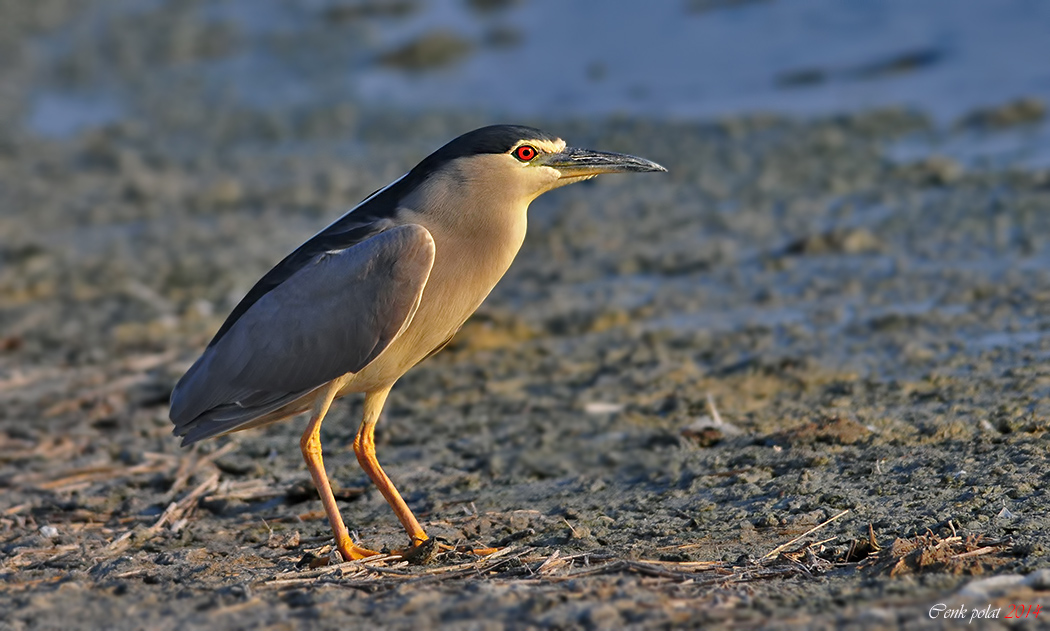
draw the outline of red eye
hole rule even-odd
[[[535,158],[537,154],[537,150],[533,147],[529,145],[520,145],[514,152],[515,157],[523,162],[528,162]]]

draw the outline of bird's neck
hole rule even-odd
[[[504,208],[499,215],[486,208],[476,211],[450,212],[442,216],[437,216],[431,211],[424,215],[407,216],[407,220],[420,223],[430,231],[435,240],[436,256],[434,272],[439,272],[438,267],[447,264],[466,281],[472,281],[485,286],[484,292],[485,296],[507,270],[521,247],[527,230],[527,205],[520,208]]]
[[[419,223],[430,231],[435,241],[435,261],[423,295],[421,310],[434,311],[433,323],[442,322],[449,328],[448,335],[458,329],[482,302],[511,265],[523,242],[527,227],[527,204],[522,204],[520,208],[504,205],[502,215],[495,215],[492,207],[451,209],[431,206],[426,213],[404,212],[398,219],[405,222]]]

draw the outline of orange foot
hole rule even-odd
[[[338,538],[337,547],[344,561],[359,560],[378,555],[381,553],[355,544],[347,534],[342,535],[344,536]]]
[[[432,560],[440,550],[439,545],[433,539],[416,540],[410,547],[390,552],[386,551],[381,552],[362,547],[354,543],[348,535],[339,539],[337,547],[344,561],[360,560],[378,556],[388,556],[408,561],[413,564],[425,564]]]

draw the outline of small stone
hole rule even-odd
[[[1050,568],[1049,568],[1036,571],[1026,576],[1022,582],[1022,584],[1034,590],[1043,591],[1050,591]]]
[[[620,412],[624,409],[624,405],[616,403],[604,402],[589,402],[584,405],[584,413],[597,415],[608,414],[612,414]]]
[[[960,121],[957,126],[968,126],[992,129],[999,129],[1013,126],[1038,123],[1044,119],[1046,114],[1046,105],[1042,100],[1032,97],[1025,97],[994,107],[975,110]]]
[[[267,546],[271,548],[281,548],[289,550],[298,548],[300,544],[300,535],[298,531],[292,531],[292,532],[280,534],[275,533],[271,533],[267,541]]]
[[[962,587],[957,594],[962,599],[984,600],[1008,593],[1016,586],[1022,583],[1025,577],[1018,575],[1002,575],[973,581]]]

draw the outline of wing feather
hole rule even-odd
[[[236,429],[297,399],[337,377],[360,371],[384,351],[409,322],[414,314],[434,261],[434,242],[428,230],[413,223],[388,229],[345,249],[319,253],[248,306],[186,373],[173,390],[171,413],[176,435],[185,436],[184,444]]]

